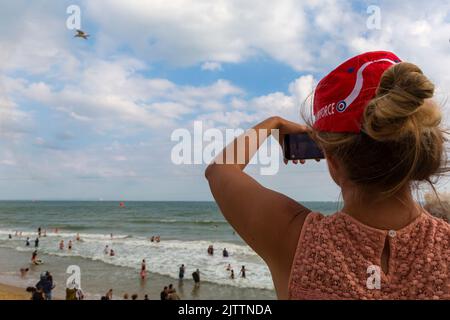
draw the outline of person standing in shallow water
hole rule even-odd
[[[222,213],[239,234],[266,262],[271,272],[278,298],[289,299],[450,299],[450,288],[446,285],[450,280],[449,258],[450,224],[430,215],[413,197],[414,187],[421,182],[431,183],[443,173],[450,172],[445,142],[449,137],[441,123],[442,115],[440,106],[433,100],[434,86],[417,65],[403,61],[391,52],[377,51],[362,54],[347,60],[320,81],[313,94],[312,107],[314,115],[303,125],[275,116],[262,121],[225,148],[205,172],[212,193]],[[283,144],[285,134],[308,134],[323,152],[331,179],[342,190],[343,208],[331,216],[313,212],[304,204],[264,187],[243,171],[266,139],[272,134]],[[373,290],[367,287],[367,269],[378,261],[376,266],[386,277],[382,277],[381,289]],[[423,277],[424,270],[434,270],[432,277]],[[308,182],[299,169],[298,178]],[[304,159],[292,163],[305,163]],[[420,286],[410,287],[414,282]]]
[[[35,248],[38,248],[39,246],[39,238],[36,238],[35,241]]]
[[[141,267],[140,276],[143,281],[146,277],[146,262],[144,258],[141,263]]]
[[[242,266],[240,272],[240,274],[242,278],[246,278],[246,271],[245,266]]]
[[[198,286],[200,283],[200,273],[199,269],[195,269],[197,270],[193,272],[192,275],[195,285]]]
[[[185,268],[184,264],[182,264],[179,269],[179,279],[182,280],[184,278]]]

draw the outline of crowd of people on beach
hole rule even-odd
[[[28,287],[27,290],[31,295],[32,300],[52,300],[52,291],[55,287],[53,277],[49,271],[41,273],[39,282],[33,287]],[[44,263],[38,258],[39,238],[47,236],[47,231],[39,227],[37,230],[37,236],[34,241],[34,246],[35,250],[32,252],[31,261],[32,265],[39,265]],[[160,294],[161,300],[178,300],[181,299],[172,284],[164,287]],[[66,300],[84,300],[84,295],[80,288],[75,285],[66,288]],[[65,241],[61,239],[58,244],[59,251],[67,250],[71,252],[75,244],[71,239],[67,241],[67,246]],[[145,280],[148,274],[146,260],[142,258],[140,272],[139,273],[141,280]],[[192,277],[195,287],[199,287],[200,283],[200,271],[198,268],[192,272]],[[109,245],[104,245],[103,254],[113,257],[117,254]],[[179,267],[178,278],[181,282],[184,279],[186,271],[186,267],[184,263]],[[227,264],[226,269],[229,274],[229,279],[235,279],[235,274],[231,264]],[[20,277],[25,278],[30,270],[28,267],[20,268]],[[113,291],[111,288],[105,295],[100,298],[103,300],[111,300]],[[162,240],[159,235],[149,237],[150,242],[158,243]],[[210,256],[214,256],[214,245],[209,245],[206,253]],[[246,278],[246,267],[242,265],[240,273],[241,278]],[[222,258],[227,258],[231,255],[225,247],[222,251]],[[80,234],[78,232],[73,240],[77,242],[82,242]],[[28,236],[25,241],[25,247],[31,247],[31,241]],[[131,300],[138,300],[138,294],[131,294]],[[15,237],[22,237],[22,232],[15,231]],[[129,299],[129,295],[125,292],[123,299]],[[8,239],[13,239],[12,234],[8,234]],[[55,228],[53,233],[57,234],[59,229]],[[146,293],[143,300],[148,300],[148,296]],[[113,234],[111,233],[111,239],[113,239]]]

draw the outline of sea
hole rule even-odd
[[[81,287],[87,299],[100,299],[109,289],[113,289],[113,297],[120,300],[126,292],[130,295],[136,293],[141,300],[146,293],[150,299],[159,299],[160,292],[165,285],[173,284],[182,299],[275,299],[276,295],[270,273],[265,263],[239,236],[225,219],[214,202],[206,202],[106,201],[0,201],[0,282],[21,287],[34,286],[42,272],[51,271],[56,283],[55,296],[60,299],[64,299],[69,266],[79,266]],[[327,214],[339,211],[340,202],[302,202],[307,208]],[[142,259],[146,260],[148,275],[144,281],[139,275]],[[42,265],[31,265],[31,253],[38,249],[38,257],[43,261]],[[201,285],[195,286],[191,275],[196,269],[200,269]],[[185,278],[180,281],[178,275],[181,264],[186,266]],[[38,247],[34,248],[39,226],[42,231]],[[31,269],[25,277],[20,277],[19,268]],[[243,265],[247,271],[246,278],[239,277],[239,271]],[[116,253],[112,257],[104,252],[106,245]],[[214,255],[207,255],[207,249],[211,244],[215,250]],[[231,280],[228,264],[234,270],[236,277]],[[224,259],[221,251],[226,248],[230,255]],[[160,236],[160,242],[151,241],[151,236]],[[66,248],[70,239],[74,245],[71,251]],[[62,239],[66,245],[62,251],[58,245]],[[31,246],[25,246],[27,237]]]

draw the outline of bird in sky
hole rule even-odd
[[[74,35],[74,37],[77,37],[82,38],[86,40],[87,40],[90,35],[81,30],[77,29],[76,32],[77,30],[77,34]]]

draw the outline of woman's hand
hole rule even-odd
[[[281,147],[283,148],[285,134],[294,134],[307,133],[309,132],[309,128],[305,125],[299,124],[285,119],[280,117],[276,117],[277,125],[278,130],[279,128],[279,134],[278,141]],[[295,164],[299,163],[303,164],[307,161],[305,160],[293,160],[291,161]],[[288,165],[288,160],[284,159],[284,163]],[[316,159],[316,161],[320,161],[320,159]]]

